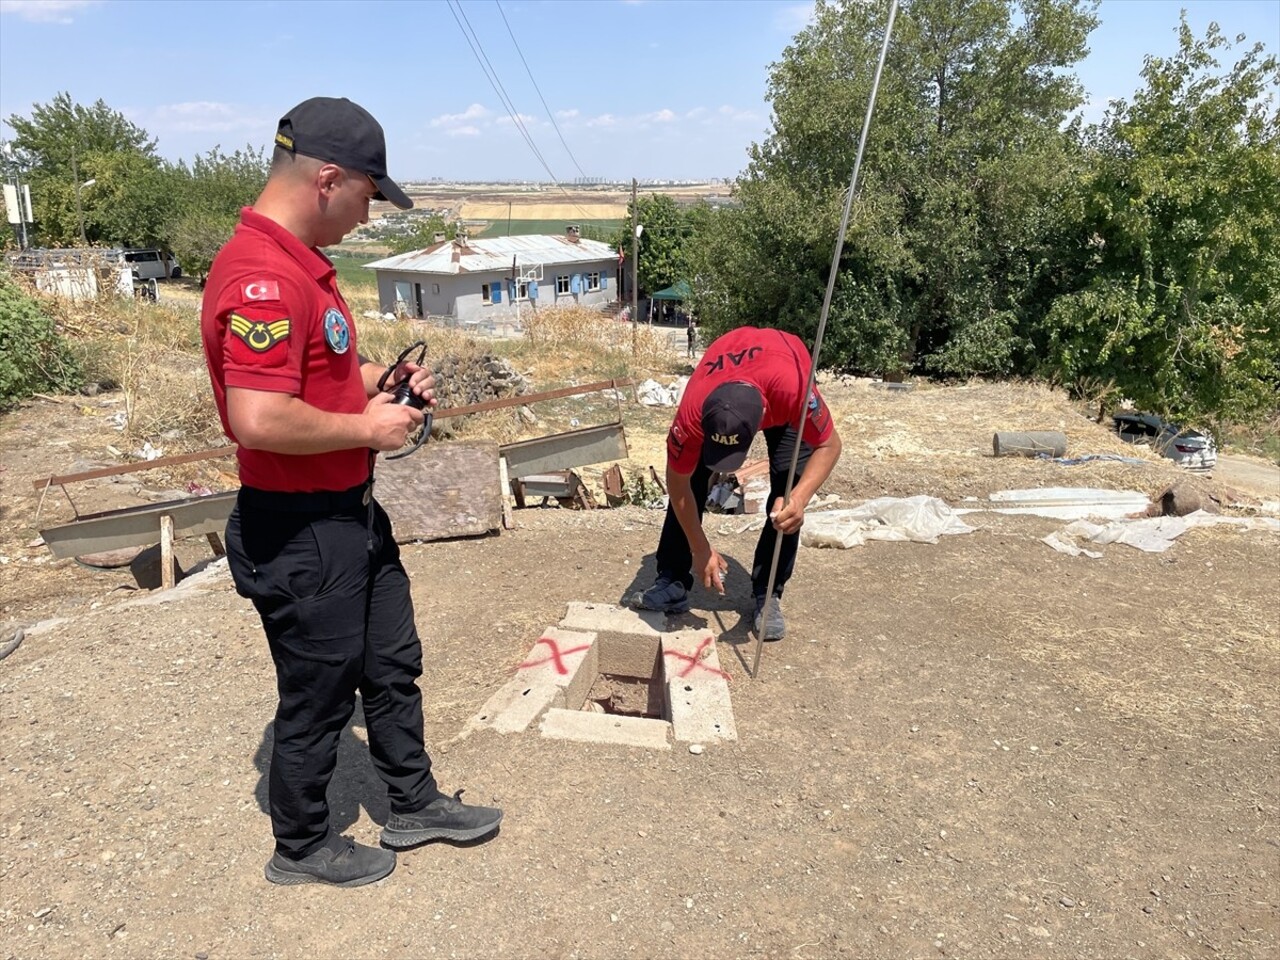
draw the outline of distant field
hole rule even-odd
[[[600,239],[608,242],[623,225],[623,219],[601,219],[595,220],[573,219],[512,219],[508,230],[508,221],[504,218],[492,220],[484,229],[472,228],[472,235],[487,238],[507,236],[520,236],[542,234],[559,236],[563,234],[567,224],[577,224],[581,229],[581,236],[592,239]]]
[[[483,202],[467,201],[462,204],[460,213],[461,219],[474,220],[506,221],[509,211],[512,219],[559,219],[560,224],[577,222],[584,219],[623,219],[627,212],[627,204],[616,202],[534,202],[514,200],[509,204],[505,202]]]

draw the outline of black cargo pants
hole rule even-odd
[[[424,743],[422,697],[416,681],[422,672],[422,654],[406,575],[385,511],[359,487],[340,493],[287,494],[242,488],[225,532],[229,566],[238,592],[252,601],[261,618],[276,670],[279,697],[269,778],[269,809],[278,852],[297,860],[318,849],[330,832],[327,789],[335,768],[340,737],[353,712],[357,689],[362,697],[371,759],[388,789],[392,813],[415,813],[438,795]]]
[[[690,546],[673,508],[669,504],[655,557],[658,577],[683,583],[686,589],[691,589],[694,581],[692,570],[693,557]],[[764,429],[769,461],[770,490],[765,507],[766,514],[775,502],[783,496],[797,435],[793,426],[781,425]],[[757,543],[751,571],[753,597],[762,598],[766,592],[777,532],[766,516],[765,524]],[[799,531],[783,536],[773,594],[779,598],[793,572],[799,541]],[[692,491],[700,523],[703,517],[712,472],[700,462],[691,476]],[[809,444],[801,442],[796,478],[802,475],[813,449]]]

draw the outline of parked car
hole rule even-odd
[[[1211,470],[1217,463],[1217,451],[1212,437],[1200,431],[1182,426],[1153,414],[1134,411],[1123,411],[1113,415],[1114,426],[1121,439],[1131,443],[1148,444],[1166,457],[1189,469],[1198,470]]]
[[[141,280],[165,279],[181,277],[181,267],[173,257],[157,249],[131,249],[124,251],[123,255],[136,277]]]

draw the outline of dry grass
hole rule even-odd
[[[631,325],[582,307],[567,307],[537,311],[524,319],[525,335],[523,347],[517,352],[520,356],[536,362],[543,379],[574,382],[585,375],[610,378],[635,377],[675,373],[681,369],[681,360],[664,331],[645,324]]]
[[[593,220],[602,219],[622,219],[627,216],[628,208],[627,202],[602,203],[598,201],[577,203],[543,202],[524,200],[514,200],[509,207],[507,202],[463,202],[460,215],[465,220],[507,220],[508,216],[514,219],[562,219],[567,223],[574,223],[581,219]]]

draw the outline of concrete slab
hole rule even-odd
[[[670,750],[671,724],[658,720],[552,708],[544,715],[540,728],[543,736],[589,743],[615,744],[653,749]]]
[[[548,627],[516,669],[515,675],[487,701],[479,713],[467,723],[464,733],[488,727],[502,733],[522,732],[544,710],[554,705],[564,706],[572,698],[571,689],[581,704],[597,672],[594,665],[596,635]]]
[[[676,741],[701,743],[737,740],[729,687],[729,676],[720,666],[713,633],[705,630],[692,630],[662,634],[661,641],[663,660],[663,680],[666,688],[667,708]]]

